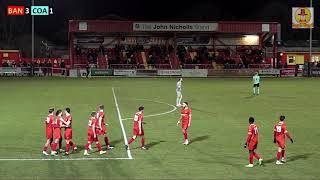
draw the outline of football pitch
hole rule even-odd
[[[315,78],[285,79],[272,79],[262,78],[261,89],[261,95],[256,97],[252,96],[252,85],[251,78],[202,79],[198,78],[185,78],[183,84],[183,101],[187,101],[193,111],[191,127],[189,129],[189,146],[183,146],[183,136],[180,129],[176,124],[180,116],[179,110],[174,107],[176,98],[175,85],[177,78],[97,78],[93,79],[45,78],[0,78],[1,117],[0,126],[1,143],[0,148],[0,179],[319,179],[320,117],[319,109],[320,95],[320,80]],[[44,121],[48,108],[52,106],[59,110],[70,106],[73,117],[73,139],[80,150],[68,156],[46,157],[41,154],[45,139]],[[100,105],[104,103],[111,143],[115,148],[102,156],[95,149],[88,158],[83,156],[83,151],[87,136],[87,125],[90,113]],[[273,127],[281,114],[286,116],[287,127],[296,142],[292,144],[287,141],[287,164],[279,166],[275,165],[275,159],[277,147],[273,142]],[[259,127],[260,138],[258,152],[263,156],[264,165],[248,169],[244,167],[248,162],[248,151],[242,147],[246,139],[249,116],[254,116]],[[124,149],[124,133],[127,138],[132,137],[133,116],[140,104],[145,107],[145,129],[146,144],[149,150],[144,151],[139,148],[140,144],[139,138],[131,145],[130,152]],[[101,137],[99,142],[104,143]]]

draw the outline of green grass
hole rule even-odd
[[[193,110],[193,121],[189,132],[190,146],[182,146],[182,134],[176,124],[179,117],[178,111],[165,115],[145,118],[145,127],[146,141],[150,148],[147,152],[139,149],[140,141],[134,142],[132,146],[132,152],[133,160],[73,161],[0,161],[0,179],[179,179],[318,179],[320,175],[319,141],[320,137],[319,124],[320,117],[319,110],[320,95],[319,90],[320,86],[319,79],[263,79],[260,97],[251,97],[251,79],[185,79],[183,86],[184,100],[189,102],[190,106]],[[0,125],[1,144],[0,149],[0,159],[7,158],[45,158],[41,155],[42,147],[45,141],[43,120],[49,107],[63,108],[67,106],[72,107],[74,134],[74,140],[82,150],[86,140],[86,129],[89,113],[100,104],[105,104],[109,127],[110,138],[116,148],[103,157],[128,157],[123,147],[124,142],[116,110],[111,87],[115,87],[122,118],[131,118],[139,105],[145,105],[145,115],[160,113],[170,111],[172,107],[143,99],[165,102],[171,104],[175,103],[175,79],[120,79],[116,78],[86,79],[74,79],[4,78],[0,81],[1,118]],[[259,151],[266,162],[264,166],[247,169],[243,166],[247,164],[247,151],[242,147],[246,137],[249,116],[254,116],[260,129]],[[287,156],[288,162],[282,166],[275,166],[275,157],[277,146],[273,144],[273,127],[281,113],[287,116],[287,128],[293,136],[295,144],[287,143]],[[132,135],[132,120],[123,121],[128,137]],[[57,158],[83,158],[82,151],[66,157]],[[91,157],[100,157],[97,153],[93,153]]]

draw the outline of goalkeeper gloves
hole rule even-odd
[[[290,139],[291,143],[293,143],[293,139]]]
[[[273,142],[276,143],[276,140],[275,137]]]

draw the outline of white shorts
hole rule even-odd
[[[181,91],[176,91],[177,97],[181,97],[182,95]]]

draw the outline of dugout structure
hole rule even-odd
[[[69,54],[72,68],[82,66],[91,60],[101,68],[140,68],[144,69],[153,68],[173,69],[182,68],[218,68],[221,64],[238,67],[239,64],[247,64],[246,67],[255,66],[252,64],[276,66],[277,62],[277,41],[280,40],[280,24],[276,22],[244,22],[178,21],[157,21],[153,22],[147,21],[122,21],[100,20],[69,20]],[[205,47],[205,57],[198,49]]]

